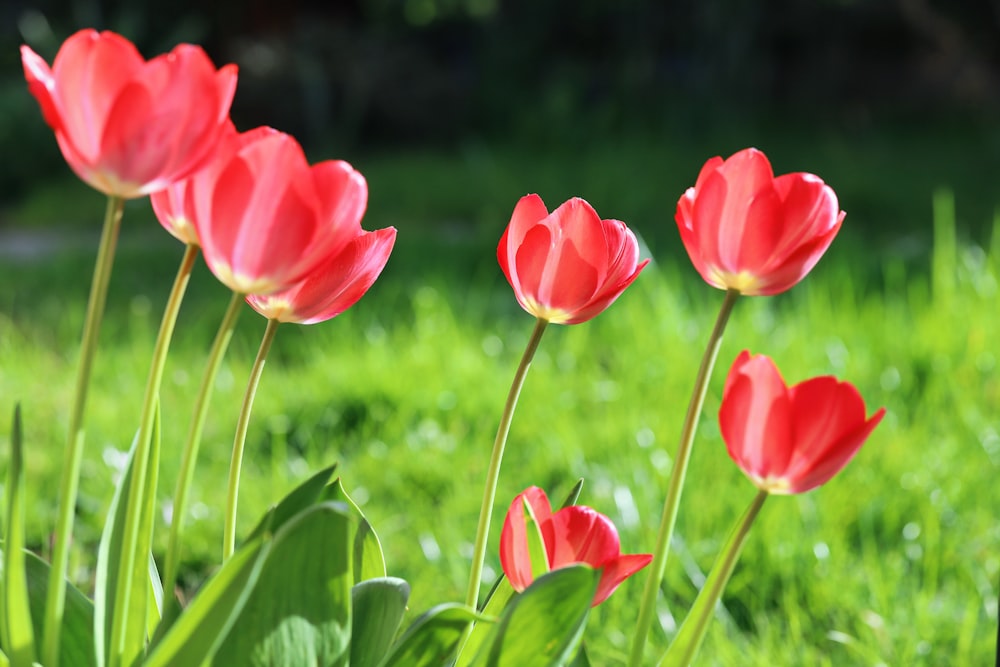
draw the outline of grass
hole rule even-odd
[[[495,575],[500,520],[510,498],[533,483],[559,498],[581,476],[586,482],[581,500],[614,518],[626,552],[650,550],[696,364],[723,294],[704,285],[663,228],[678,195],[711,149],[651,178],[663,158],[638,142],[588,147],[578,156],[547,154],[534,161],[515,149],[470,148],[459,157],[425,153],[367,156],[360,165],[373,187],[367,228],[396,224],[400,243],[383,277],[356,307],[326,325],[281,327],[259,390],[247,447],[239,528],[245,532],[267,506],[312,471],[333,461],[382,537],[390,572],[412,583],[411,616],[441,601],[462,600],[486,463],[504,397],[533,321],[516,304],[493,260],[493,249],[517,195],[537,189],[552,207],[570,194],[586,194],[603,214],[634,220],[657,260],[606,314],[578,327],[549,327],[525,385],[504,462],[487,567]],[[739,301],[721,351],[696,444],[649,657],[662,653],[733,522],[755,493],[726,455],[715,418],[725,370],[741,349],[770,354],[791,382],[830,372],[857,385],[872,411],[883,404],[889,413],[854,461],[828,485],[804,496],[769,499],[761,513],[700,656],[703,665],[906,665],[987,664],[994,655],[1000,558],[997,473],[1000,462],[1000,380],[995,332],[1000,246],[991,247],[989,218],[996,201],[966,178],[958,189],[959,220],[946,194],[935,199],[936,229],[931,223],[933,167],[906,188],[879,196],[877,178],[892,152],[881,144],[847,159],[832,137],[818,138],[811,149],[845,178],[844,187],[805,160],[790,167],[816,170],[837,186],[849,227],[806,281],[784,296]],[[7,257],[0,267],[0,415],[22,402],[26,429],[30,545],[44,553],[55,514],[60,455],[92,255],[71,247],[42,261]],[[88,413],[88,443],[74,556],[76,579],[87,582],[121,452],[132,439],[156,326],[182,247],[157,229],[141,204],[127,211]],[[219,378],[196,480],[185,561],[188,585],[195,586],[220,558],[225,479],[238,404],[265,321],[247,308]],[[203,267],[198,267],[181,314],[163,388],[164,439],[160,497],[169,501],[201,364],[228,297]],[[594,665],[620,665],[626,654],[642,585],[641,574],[593,612],[586,637]],[[32,198],[8,216],[37,225],[56,216],[44,207]],[[98,219],[102,203],[93,194],[57,215]],[[616,159],[633,166],[601,183],[601,166]],[[880,231],[875,220],[890,209],[907,220]],[[931,139],[936,157],[959,151],[949,141]],[[155,541],[161,557],[167,531],[161,516]],[[899,150],[917,160],[919,146],[911,142]],[[76,200],[83,185],[69,184],[67,198]],[[908,237],[918,238],[915,251],[900,251]]]

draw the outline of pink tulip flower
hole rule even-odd
[[[707,283],[721,289],[732,289],[746,295],[774,295],[792,288],[815,266],[838,232],[845,214],[840,210],[835,192],[815,175],[804,173],[795,173],[774,177],[770,163],[762,152],[751,148],[739,152],[725,160],[716,156],[705,163],[694,187],[688,189],[678,202],[676,217],[682,241],[695,267]]]
[[[787,386],[770,358],[743,351],[734,362],[726,381],[719,416],[721,432],[730,456],[757,487],[772,494],[796,494],[806,492],[827,482],[851,460],[886,413],[883,407],[867,419],[864,402],[855,387],[830,376],[812,378],[791,387]]]
[[[498,261],[521,306],[536,317],[558,324],[575,324],[591,319],[607,308],[632,283],[649,260],[640,261],[636,237],[622,221],[602,220],[587,202],[579,198],[570,199],[550,214],[538,194],[524,197],[519,201],[498,246]]]
[[[397,231],[391,227],[371,232],[363,231],[357,236],[339,253],[332,255],[298,283],[289,289],[265,296],[252,295],[247,297],[247,302],[264,317],[284,322],[311,324],[322,322],[337,316],[355,304],[368,290],[383,270],[393,247]]]
[[[201,47],[181,44],[170,53],[145,61],[131,42],[116,33],[80,30],[65,41],[56,56],[52,67],[26,45],[21,47],[22,62],[30,92],[35,96],[68,164],[82,180],[103,193],[124,198],[136,198],[162,189],[192,174],[207,161],[226,125],[237,79],[237,66],[229,64],[217,71]]]
[[[238,293],[264,296],[291,288],[327,258],[344,250],[361,232],[360,222],[367,204],[367,185],[363,176],[344,161],[326,161],[310,166],[299,144],[289,135],[264,127],[238,135],[235,150],[222,149],[218,160],[194,175],[188,183],[177,185],[175,192],[156,198],[158,217],[182,217],[193,226],[209,270],[224,284]]]
[[[515,591],[523,592],[535,578],[532,570],[527,530],[539,530],[549,570],[582,563],[602,571],[592,606],[596,606],[608,598],[624,580],[647,565],[653,559],[651,554],[621,555],[618,533],[610,519],[586,506],[570,506],[553,513],[545,492],[537,487],[530,487],[516,497],[510,507],[501,533],[500,558],[503,570]],[[531,522],[526,506],[529,506],[537,524]]]

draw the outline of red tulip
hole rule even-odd
[[[558,324],[575,324],[591,319],[607,308],[634,280],[649,260],[639,261],[638,241],[622,221],[602,220],[587,202],[579,198],[570,199],[550,214],[538,195],[527,195],[519,201],[498,246],[498,261],[521,306],[536,317]]]
[[[56,56],[52,68],[26,45],[21,47],[22,62],[29,89],[39,103],[47,123],[51,126],[64,157],[81,180],[107,194],[133,199],[159,190],[195,172],[209,157],[227,121],[236,85],[237,68],[230,64],[217,71],[201,47],[181,44],[170,53],[145,61],[131,42],[116,33],[81,30],[65,41]]]
[[[539,487],[530,487],[516,497],[510,507],[501,533],[500,558],[503,570],[514,589],[521,593],[534,581],[527,530],[539,530],[544,546],[548,570],[582,563],[602,571],[592,606],[596,606],[608,598],[624,580],[647,565],[653,559],[651,554],[621,555],[618,533],[609,518],[586,506],[570,506],[553,513],[546,495]],[[531,522],[530,516],[534,517],[538,524]]]
[[[676,217],[682,241],[696,269],[709,284],[722,289],[732,289],[746,295],[774,295],[790,289],[812,269],[829,246],[840,227],[845,214],[839,210],[836,194],[819,177],[805,173],[794,173],[775,177],[766,156],[756,149],[744,149],[724,161],[719,157],[711,158],[702,168],[695,186],[688,189],[678,202]]]
[[[289,289],[266,296],[250,295],[246,301],[259,313],[269,319],[304,324],[313,324],[333,318],[351,307],[364,295],[381,273],[387,261],[396,237],[396,230],[390,227],[372,232],[363,231],[338,253],[331,256],[310,273],[300,282]]]
[[[848,463],[884,416],[884,407],[867,419],[864,402],[855,387],[830,376],[812,378],[791,387],[787,386],[770,358],[762,355],[753,356],[744,350],[734,362],[726,381],[719,416],[721,432],[730,456],[760,489],[777,494],[794,494],[806,492],[827,482]]]
[[[239,135],[237,148],[192,177],[192,183],[178,187],[190,188],[183,208],[194,226],[207,264],[218,279],[234,291],[244,294],[266,295],[291,288],[328,257],[339,253],[361,232],[360,221],[367,205],[367,185],[363,176],[344,161],[325,161],[310,167],[301,148],[292,136],[267,128],[258,128]]]

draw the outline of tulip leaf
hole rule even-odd
[[[148,553],[148,574],[150,586],[150,593],[147,600],[147,636],[152,638],[161,620],[164,602],[162,584],[158,569],[154,559],[152,553]]]
[[[536,580],[549,571],[549,563],[541,527],[530,504],[526,498],[522,498],[523,518],[526,523],[526,535],[529,558],[531,569],[532,580]]]
[[[465,630],[470,623],[491,620],[463,605],[455,603],[446,603],[434,607],[416,619],[394,645],[389,655],[380,663],[379,667],[433,667],[450,665],[455,651]]]
[[[159,597],[163,600],[158,576],[150,565],[150,552],[155,505],[155,491],[158,472],[156,466],[150,466],[147,475],[143,505],[140,509],[140,523],[137,553],[144,556],[135,558],[135,566],[131,573],[121,572],[122,556],[121,551],[127,517],[127,502],[134,472],[133,462],[138,442],[138,433],[130,449],[126,463],[114,493],[98,549],[95,578],[94,631],[97,664],[102,667],[108,664],[116,651],[111,646],[116,592],[119,586],[131,586],[127,625],[130,635],[126,637],[125,662],[131,662],[127,656],[138,656],[143,650],[149,629],[149,614],[157,596],[155,590],[160,590]],[[151,439],[150,461],[158,461],[160,441],[159,413],[157,409]]]
[[[0,642],[14,664],[30,666],[35,660],[35,635],[31,617],[26,567],[24,527],[25,515],[23,452],[23,432],[21,420],[20,406],[15,406],[11,439],[11,454],[6,483],[6,527],[5,544],[7,549],[2,580],[2,596],[0,600]]]
[[[500,575],[487,597],[482,612],[486,617],[499,617],[516,593],[506,576]],[[469,636],[461,648],[455,667],[466,667],[470,665],[493,628],[491,623],[475,623]]]
[[[290,492],[281,500],[269,509],[246,539],[249,541],[268,532],[274,533],[280,529],[287,521],[319,500],[330,480],[337,466],[333,464],[310,477]]]
[[[274,534],[273,546],[249,595],[213,660],[213,664],[221,666],[322,665],[334,667],[348,664],[351,629],[351,591],[352,579],[350,537],[353,529],[351,513],[343,503],[325,502],[307,508],[290,519]]]
[[[323,499],[341,502],[346,504],[358,521],[358,526],[353,543],[353,566],[354,584],[368,579],[385,577],[387,573],[383,552],[379,538],[359,507],[347,493],[343,486],[342,479],[338,478],[325,489]]]
[[[407,582],[398,578],[386,577],[366,580],[354,585],[351,590],[352,606],[352,632],[350,648],[350,666],[355,667],[376,667],[389,650],[403,617],[410,592],[410,588]]]
[[[173,667],[181,665],[199,666],[212,657],[248,598],[272,546],[272,541],[258,537],[243,543],[213,576],[209,578],[184,611],[160,640],[151,647],[143,667]]]
[[[478,667],[557,667],[567,664],[580,644],[600,575],[599,571],[581,564],[554,570],[536,580],[508,606],[482,648],[474,663]]]
[[[591,664],[587,655],[584,643],[581,642],[580,647],[575,657],[571,663],[569,663],[569,667],[591,667]]]
[[[578,500],[584,484],[584,479],[580,477],[574,485],[567,496],[560,508],[561,509],[575,505]]]
[[[94,667],[95,663],[93,628],[94,609],[90,600],[75,587],[67,582],[65,604],[59,650],[60,664],[84,667]],[[45,606],[47,599],[50,565],[29,551],[23,551],[30,615],[33,627],[37,632],[43,627]],[[0,551],[0,580],[5,576],[5,560],[8,555],[4,546],[4,551]],[[8,647],[0,642],[5,651]]]

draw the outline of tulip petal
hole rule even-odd
[[[551,521],[554,548],[549,552],[550,562],[553,569],[576,563],[585,563],[597,568],[620,554],[620,546],[617,532],[610,519],[588,507],[576,505],[563,508],[554,514]]]
[[[596,606],[608,598],[618,587],[626,579],[648,565],[652,560],[652,554],[631,554],[620,556],[607,562],[602,568],[601,576],[592,606]]]
[[[790,414],[792,406],[785,383],[771,360],[764,355],[748,356],[740,355],[730,372],[719,413],[720,428],[730,456],[754,480],[766,479],[776,471],[784,471],[794,446]]]
[[[251,295],[247,297],[248,303],[264,317],[285,322],[312,324],[328,320],[340,314],[355,304],[368,290],[380,274],[387,262],[396,238],[396,230],[392,227],[371,232],[361,232],[339,254],[333,255],[292,288],[269,295]]]
[[[523,307],[521,299],[521,288],[522,282],[519,276],[516,263],[512,264],[509,259],[515,257],[528,231],[548,216],[548,211],[540,197],[536,194],[529,194],[521,198],[516,205],[509,223],[504,232],[498,246],[498,261],[508,281],[511,285]]]
[[[814,463],[812,467],[805,469],[795,477],[788,476],[796,481],[789,488],[789,493],[803,493],[824,484],[840,471],[853,459],[876,426],[879,424],[885,413],[885,408],[880,408],[872,417],[861,425],[858,429],[847,434],[839,441],[829,447],[825,456]]]
[[[541,527],[548,523],[551,516],[551,509],[544,491],[537,487],[531,487],[515,497],[509,509],[501,532],[500,547],[500,559],[503,570],[514,589],[521,593],[533,582],[530,555],[527,546],[527,531],[523,503],[530,503],[533,513]],[[548,543],[545,549],[551,554]]]

